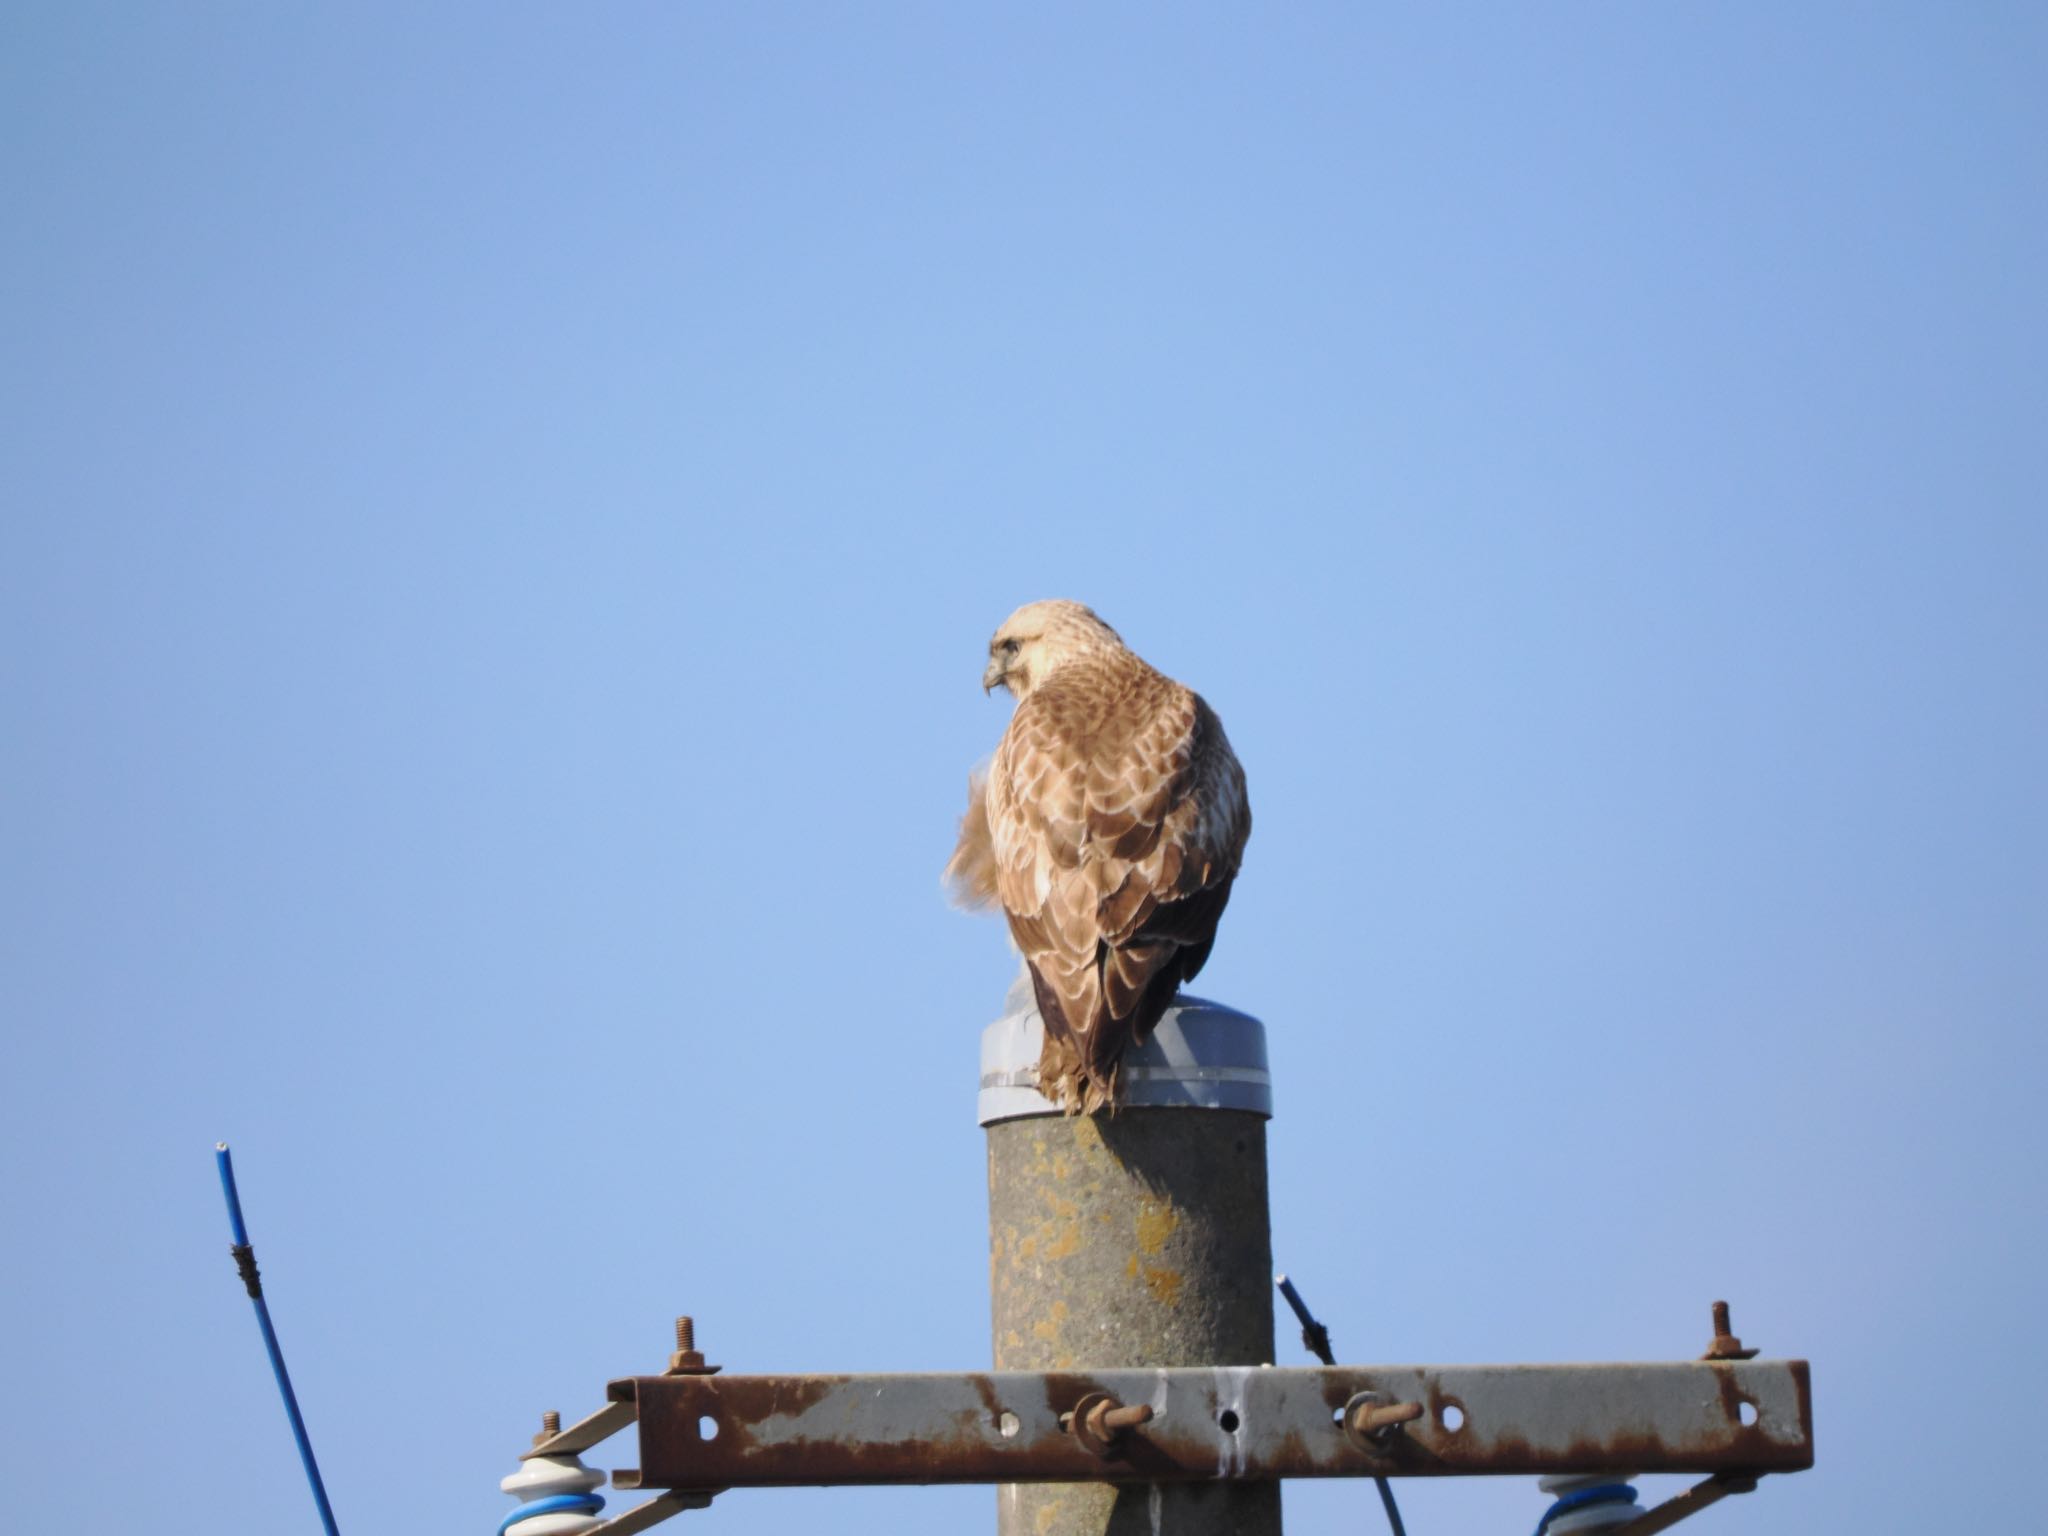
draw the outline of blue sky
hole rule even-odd
[[[0,1117],[5,1474],[12,1520],[84,1531],[314,1528],[227,1242],[210,1147],[234,1142],[255,1243],[343,1529],[489,1530],[538,1412],[594,1408],[606,1378],[659,1368],[678,1310],[728,1370],[966,1369],[988,1360],[982,1139],[973,1119],[977,1036],[1010,980],[1000,925],[949,912],[937,885],[966,781],[1008,713],[977,686],[987,634],[1024,600],[1080,597],[1219,709],[1250,775],[1255,837],[1202,992],[1262,1015],[1272,1032],[1275,1244],[1353,1360],[1689,1358],[1720,1295],[1752,1344],[1814,1360],[1820,1467],[1706,1519],[1756,1533],[2005,1526],[2022,1506],[2042,1369],[2048,729],[2047,26],[2030,6],[1406,7],[106,7],[77,3],[0,16],[0,327]],[[992,1495],[972,1489],[739,1493],[689,1521],[768,1536],[865,1518],[918,1534],[990,1520]],[[1544,1501],[1523,1480],[1407,1488],[1414,1533],[1527,1530]],[[1293,1485],[1292,1530],[1371,1527],[1369,1488]]]

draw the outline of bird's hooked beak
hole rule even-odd
[[[999,655],[991,657],[982,679],[985,695],[1004,682],[1007,666],[1005,658]]]

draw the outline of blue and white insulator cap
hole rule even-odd
[[[1637,1506],[1638,1492],[1631,1483],[1632,1473],[1599,1473],[1591,1474],[1553,1474],[1539,1478],[1539,1487],[1553,1501],[1536,1527],[1537,1536],[1568,1536],[1575,1532],[1599,1531],[1633,1522],[1642,1512]]]
[[[529,1453],[517,1472],[501,1480],[501,1489],[523,1501],[499,1523],[499,1536],[575,1536],[600,1526],[604,1499],[595,1492],[607,1480],[605,1472],[586,1467],[575,1453],[537,1457]],[[534,1438],[537,1446],[559,1430],[559,1417],[551,1413],[545,1418],[543,1432]]]

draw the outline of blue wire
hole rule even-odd
[[[217,1167],[228,1209],[233,1243],[237,1246],[248,1246],[248,1240],[233,1173],[228,1145],[224,1142],[216,1144],[216,1157]]]
[[[273,1372],[286,1408],[297,1446],[327,1536],[338,1536],[338,1531],[267,1308],[259,1283],[252,1283],[252,1300]],[[216,1143],[217,1166],[228,1210],[235,1246],[246,1250],[249,1246],[227,1143]],[[253,1273],[253,1253],[250,1262]]]
[[[1554,1519],[1573,1510],[1596,1504],[1635,1504],[1639,1492],[1630,1484],[1622,1483],[1597,1486],[1573,1491],[1560,1496],[1539,1520],[1533,1536],[1543,1536]]]
[[[518,1523],[538,1515],[570,1512],[594,1514],[603,1508],[605,1500],[592,1492],[550,1496],[524,1505],[511,1511],[505,1518],[498,1529],[498,1536],[502,1536]]]
[[[1276,1277],[1276,1284],[1303,1327],[1310,1327],[1315,1321],[1308,1311],[1306,1304],[1289,1277],[1283,1273]]]

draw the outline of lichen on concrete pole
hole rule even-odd
[[[1192,998],[1177,999],[1146,1044],[1125,1056],[1126,1102],[1113,1114],[1066,1117],[1037,1093],[1034,1080],[1042,1030],[1027,980],[1019,979],[1002,1018],[983,1033],[980,1117],[988,1138],[994,1367],[1043,1371],[1180,1366],[1259,1367],[1274,1356],[1266,1144],[1271,1095],[1261,1024],[1249,1016]],[[1281,1503],[1277,1482],[1113,1486],[1106,1484],[1001,1485],[998,1536],[1279,1536]]]

